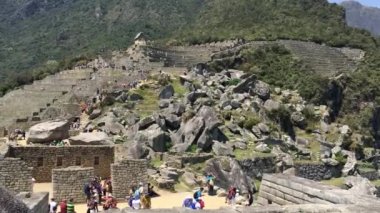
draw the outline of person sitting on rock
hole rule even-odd
[[[159,194],[155,192],[153,188],[155,187],[153,186],[149,183],[148,184],[148,189],[147,187],[148,193],[148,195],[152,198],[161,196]]]

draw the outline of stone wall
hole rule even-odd
[[[45,192],[40,192],[38,193],[21,193],[16,196],[16,198],[20,200],[24,203],[25,203],[31,212],[32,213],[46,213],[49,206],[49,193]]]
[[[321,183],[299,177],[281,174],[265,174],[262,181],[257,202],[260,205],[267,205],[271,204],[282,205],[305,204],[356,204],[364,205],[367,204],[380,205],[380,201],[371,196],[357,195],[350,191],[331,186],[325,185]]]
[[[63,199],[68,199],[73,198],[75,202],[86,202],[86,197],[83,191],[84,184],[89,182],[90,179],[94,177],[94,167],[81,168],[83,167],[69,167],[62,169],[53,169],[52,172],[53,194],[54,198],[59,201]]]
[[[117,198],[125,198],[128,194],[130,190],[133,186],[137,186],[141,182],[147,184],[148,179],[147,168],[148,165],[146,160],[125,160],[111,165],[111,174],[113,190],[113,195]]]
[[[28,166],[33,167],[32,175],[36,180],[38,182],[51,182],[52,173],[52,169],[57,169],[66,168],[72,166],[93,167],[96,175],[103,178],[110,177],[110,166],[114,161],[114,146],[68,146],[64,147],[36,146],[28,146],[26,147],[11,147],[11,155],[14,157],[20,158],[28,164]]]
[[[25,162],[19,159],[13,158],[6,158],[2,160],[0,160],[0,186],[4,186],[7,189],[14,193],[25,192],[32,192],[32,168],[28,166]]]
[[[256,178],[261,179],[264,173],[275,173],[276,171],[275,157],[274,156],[272,157],[256,157],[256,158],[240,160],[238,161],[244,172],[246,172],[248,176],[252,178]]]
[[[297,176],[305,178],[312,180],[317,180],[317,181],[330,179],[336,177],[340,177],[341,175],[341,167],[335,166],[329,166],[322,163],[295,163],[294,167],[296,176]]]

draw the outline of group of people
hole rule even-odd
[[[64,199],[58,204],[54,198],[52,198],[50,203],[49,204],[49,213],[57,213],[58,211],[58,205],[60,209],[59,213],[76,213],[74,204],[74,200],[70,198],[68,202],[66,199]]]
[[[154,186],[153,186],[149,183],[148,183],[146,188],[145,188],[143,183],[139,183],[139,187],[133,187],[131,188],[129,196],[127,196],[127,200],[129,205],[132,209],[151,209],[151,198],[160,196],[153,190]]]
[[[102,182],[101,178],[97,177],[96,177],[84,185],[84,193],[86,196],[87,205],[88,209],[87,212],[90,213],[96,213],[99,211],[98,206],[102,204],[103,210],[107,210],[111,208],[117,208],[117,201],[112,195],[113,190],[112,187],[112,183],[110,178],[107,178]]]
[[[26,138],[26,132],[24,130],[20,129],[15,129],[15,130],[11,132],[8,136],[8,140],[10,141],[25,140]]]

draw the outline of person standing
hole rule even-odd
[[[49,212],[52,213],[56,213],[57,211],[57,203],[54,198],[52,198],[50,203],[49,204]]]
[[[65,199],[61,201],[60,204],[60,213],[67,213],[67,199],[66,201]]]
[[[74,200],[71,198],[68,203],[67,206],[67,213],[75,213],[75,211]]]
[[[253,194],[252,190],[248,190],[248,202],[247,206],[251,206],[253,203],[254,197],[253,199]]]

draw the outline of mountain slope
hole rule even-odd
[[[108,50],[124,48],[130,45],[136,33],[142,30],[152,39],[168,36],[173,31],[188,23],[202,4],[202,0],[168,0],[164,1],[142,0],[110,0],[106,1],[94,0],[70,0],[48,1],[43,0],[13,1],[7,0],[4,7],[0,7],[0,55],[2,59],[0,63],[0,71],[3,75],[3,80],[12,78],[15,72],[27,71],[47,60],[60,60],[83,54],[103,53]]]
[[[330,4],[325,0],[270,0],[266,1],[256,0],[241,0],[237,1],[221,0],[215,0],[213,1],[207,1],[195,23],[191,25],[179,36],[195,43],[213,40],[221,40],[233,37],[242,37],[247,39],[264,40],[269,40],[281,38],[286,39],[309,40],[334,46],[344,46],[367,47],[374,44],[368,33],[350,28],[345,23],[344,9],[334,4]]]
[[[368,32],[347,27],[344,20],[344,9],[334,4],[330,4],[325,0],[241,0],[237,1],[223,0],[167,0],[163,1],[153,0],[58,0],[54,1],[38,0],[5,0],[4,7],[0,7],[0,75],[0,93],[21,84],[27,83],[48,73],[53,73],[60,69],[64,64],[68,64],[67,59],[82,55],[106,54],[110,50],[124,48],[131,44],[134,35],[138,32],[143,31],[152,39],[176,40],[180,43],[198,43],[239,37],[251,40],[293,39],[323,43],[334,46],[347,46],[367,48],[377,46],[373,39]],[[31,75],[31,70],[40,67],[48,61],[55,66],[45,66],[35,71]],[[65,59],[65,63],[53,62]]]
[[[349,26],[370,31],[373,35],[378,36],[380,36],[380,8],[368,7],[366,7],[355,1],[346,1],[341,4],[346,10],[346,17],[347,23]]]

